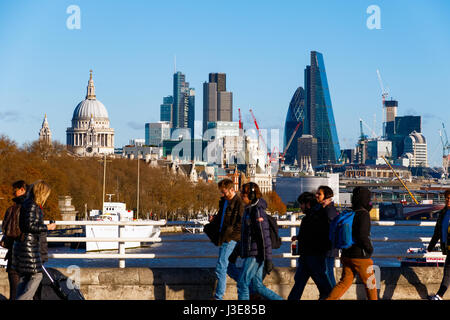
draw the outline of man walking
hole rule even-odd
[[[226,280],[229,263],[229,257],[234,250],[236,243],[240,240],[241,230],[241,221],[244,210],[244,203],[234,189],[234,184],[232,180],[228,179],[225,179],[219,182],[218,187],[222,196],[219,202],[219,212],[212,219],[211,223],[217,225],[219,232],[219,238],[218,242],[219,250],[219,257],[216,266],[215,272],[217,279],[217,285],[214,299],[218,300],[222,300],[226,289]]]
[[[325,299],[332,290],[332,286],[328,278],[326,264],[326,255],[331,247],[329,239],[329,224],[328,217],[325,210],[317,210],[317,202],[313,193],[305,192],[298,197],[298,201],[302,210],[305,215],[302,220],[299,231],[297,236],[292,237],[292,241],[298,240],[298,250],[300,255],[296,272],[294,277],[295,283],[288,297],[288,300],[299,300],[301,297],[308,280],[311,276],[319,291],[319,299]]]
[[[327,300],[336,300],[340,299],[352,284],[357,273],[365,286],[367,296],[369,300],[378,300],[377,293],[376,283],[371,282],[370,279],[374,279],[373,262],[370,258],[373,252],[373,247],[370,238],[370,228],[371,228],[369,211],[371,210],[371,195],[368,187],[357,187],[353,189],[352,198],[352,209],[355,213],[352,225],[352,234],[353,244],[350,248],[342,249],[341,261],[343,268],[341,279],[331,292]]]

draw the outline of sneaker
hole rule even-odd
[[[442,297],[438,296],[440,295],[434,294],[436,295],[428,296],[428,300],[443,300]]]

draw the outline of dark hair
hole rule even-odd
[[[324,195],[326,200],[327,199],[332,198],[334,195],[333,191],[330,187],[326,186],[319,186],[318,190],[322,190],[322,191]]]
[[[253,201],[257,199],[262,198],[262,194],[259,187],[256,183],[252,182],[251,182],[244,184],[242,187],[241,194],[246,194],[249,200],[253,202]]]
[[[448,197],[450,194],[450,189],[446,189],[444,193],[444,197]]]
[[[307,204],[309,203],[312,207],[317,201],[314,194],[311,192],[302,192],[304,193],[300,194],[297,200],[299,204]]]
[[[223,188],[228,189],[232,188],[234,186],[234,182],[230,179],[226,178],[224,179],[220,181],[219,180],[218,187],[219,189]]]
[[[12,184],[12,186],[14,189],[18,189],[25,188],[23,189],[27,190],[28,186],[25,182],[26,181],[20,180],[17,181]]]

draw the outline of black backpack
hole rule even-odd
[[[278,225],[276,219],[271,216],[268,214],[266,214],[269,224],[270,236],[272,245],[272,249],[277,249],[281,247],[282,241],[279,235],[278,230]]]

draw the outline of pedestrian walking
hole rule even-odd
[[[8,279],[10,291],[9,292],[9,300],[15,300],[17,291],[17,286],[19,282],[19,274],[11,267],[12,259],[12,249],[14,241],[19,239],[20,235],[19,221],[19,217],[22,204],[25,199],[26,193],[28,187],[24,180],[20,180],[12,183],[12,192],[14,205],[13,205],[7,209],[2,224],[2,228],[3,236],[0,242],[0,245],[8,250],[5,259],[7,262],[6,272],[8,273]]]
[[[26,198],[22,204],[19,219],[19,225],[21,232],[20,238],[14,241],[12,249],[12,268],[19,274],[20,278],[16,295],[16,300],[32,300],[35,293],[42,279],[42,265],[48,260],[47,256],[48,250],[47,245],[46,234],[48,230],[54,230],[57,226],[53,223],[46,226],[43,221],[43,207],[51,191],[50,187],[44,181],[38,181],[31,186]]]
[[[438,213],[438,217],[436,223],[433,236],[428,246],[427,251],[430,252],[434,249],[438,241],[440,241],[440,246],[442,254],[446,255],[446,259],[444,265],[444,273],[442,281],[440,286],[436,294],[428,296],[428,300],[443,300],[443,297],[448,288],[450,284],[450,257],[448,253],[450,246],[450,234],[449,230],[450,212],[450,189],[447,189],[444,194],[445,200],[445,205],[443,209]]]
[[[320,186],[316,193],[316,198],[319,204],[320,209],[324,211],[327,216],[330,223],[339,215],[332,199],[334,195],[333,191],[330,187],[326,186]],[[326,272],[330,282],[331,286],[334,287],[336,283],[334,272],[335,262],[336,257],[339,257],[339,249],[331,248],[326,255]]]
[[[371,195],[369,189],[365,187],[357,187],[353,189],[352,198],[352,209],[355,213],[352,225],[352,235],[353,245],[346,249],[342,249],[341,260],[343,270],[341,278],[326,300],[336,300],[340,299],[352,284],[357,273],[365,286],[366,293],[369,300],[378,300],[377,291],[375,280],[373,268],[373,260],[370,258],[373,252],[373,247],[370,238],[370,216],[369,212],[372,208],[370,199]]]
[[[244,210],[244,204],[241,198],[235,191],[233,181],[229,179],[225,179],[219,182],[218,187],[222,195],[222,196],[219,202],[219,210],[217,214],[211,218],[211,223],[218,231],[218,235],[219,257],[216,265],[215,272],[217,280],[217,284],[214,299],[218,300],[222,300],[226,290],[226,283],[227,273],[229,273],[229,257],[235,248],[236,244],[240,239],[241,233],[241,223]]]
[[[238,300],[249,300],[250,296],[250,289],[264,298],[271,300],[282,300],[281,296],[264,286],[263,281],[263,275],[264,269],[269,275],[273,268],[272,257],[272,245],[270,235],[269,224],[266,213],[267,203],[263,198],[259,187],[256,183],[250,182],[242,186],[241,196],[246,206],[242,220],[241,235],[241,239],[238,244],[240,247],[240,256],[243,260],[242,270],[239,277],[237,285],[238,295]]]
[[[309,192],[304,192],[298,198],[301,210],[305,215],[302,219],[298,234],[292,237],[292,241],[298,241],[297,248],[300,255],[298,259],[297,269],[294,278],[295,282],[287,300],[299,300],[310,277],[313,279],[319,291],[319,299],[325,299],[333,289],[327,274],[326,261],[326,256],[331,247],[329,236],[329,221],[325,210],[319,204],[320,208],[317,207],[318,203],[313,193]]]

